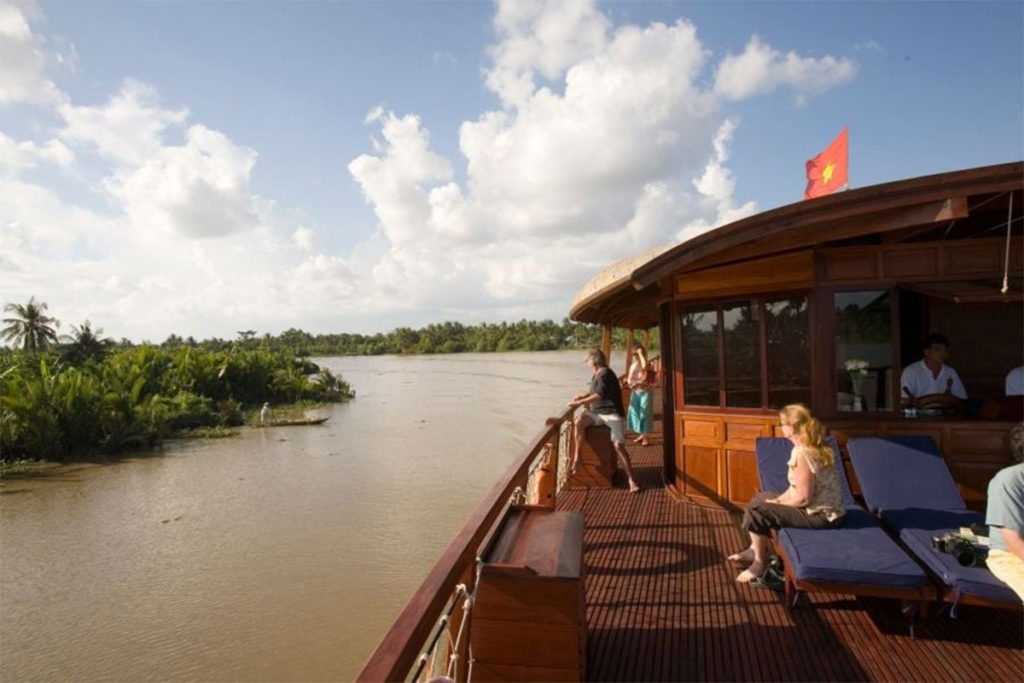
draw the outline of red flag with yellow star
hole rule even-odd
[[[806,162],[807,185],[805,191],[805,200],[829,194],[847,185],[848,181],[848,128],[844,127],[835,140],[820,154]]]

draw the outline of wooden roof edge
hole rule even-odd
[[[584,284],[578,291],[571,305],[569,318],[586,322],[586,320],[576,317],[597,302],[605,300],[619,292],[631,288],[633,284],[631,277],[636,268],[666,250],[671,249],[674,245],[668,244],[639,253],[613,263],[603,269]]]
[[[745,235],[775,223],[783,223],[789,226],[812,224],[925,201],[1024,188],[1024,160],[1007,163],[928,175],[868,186],[775,208],[708,231],[659,254],[637,268],[630,279],[637,290],[650,286],[688,262],[709,255],[728,236],[728,244],[743,240]]]

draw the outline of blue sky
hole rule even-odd
[[[826,146],[845,124],[850,128],[850,183],[855,187],[931,173],[1014,160],[1024,156],[1024,22],[1021,2],[377,2],[0,2],[0,299],[21,304],[34,294],[67,326],[89,319],[109,336],[160,342],[170,334],[232,338],[241,330],[276,333],[294,327],[314,332],[374,332],[449,320],[469,323],[564,316],[578,287],[611,262],[803,197],[803,163]]]

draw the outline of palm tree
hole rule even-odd
[[[79,365],[90,359],[100,360],[105,356],[111,341],[101,337],[103,329],[99,328],[94,331],[91,327],[91,323],[87,318],[81,326],[72,325],[72,334],[62,336],[62,340],[70,344],[65,356],[73,365]]]
[[[16,346],[21,344],[24,351],[36,352],[57,341],[57,335],[55,330],[60,324],[58,320],[46,315],[47,303],[35,304],[33,295],[27,305],[22,305],[10,303],[5,306],[4,311],[14,313],[15,317],[4,318],[2,322],[7,325],[0,332],[5,341],[13,341]]]

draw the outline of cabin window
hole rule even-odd
[[[684,396],[686,404],[694,405],[717,406],[719,402],[719,374],[718,311],[716,306],[711,308],[685,308],[682,313],[683,366],[686,379]]]
[[[687,306],[680,309],[685,404],[695,406],[746,408],[779,407],[794,402],[810,403],[809,305],[806,296],[766,300],[754,299],[717,305]]]
[[[758,407],[762,406],[761,387],[760,338],[759,307],[756,302],[741,302],[722,306],[726,405],[736,407]]]
[[[810,383],[809,305],[806,296],[765,301],[765,323],[768,388],[768,405],[777,409],[792,403],[803,403],[809,406],[811,397]]]
[[[892,345],[891,296],[889,290],[871,290],[873,291],[835,292],[834,297],[836,324],[835,355],[836,365],[837,409],[841,411],[887,411],[892,409]]]

